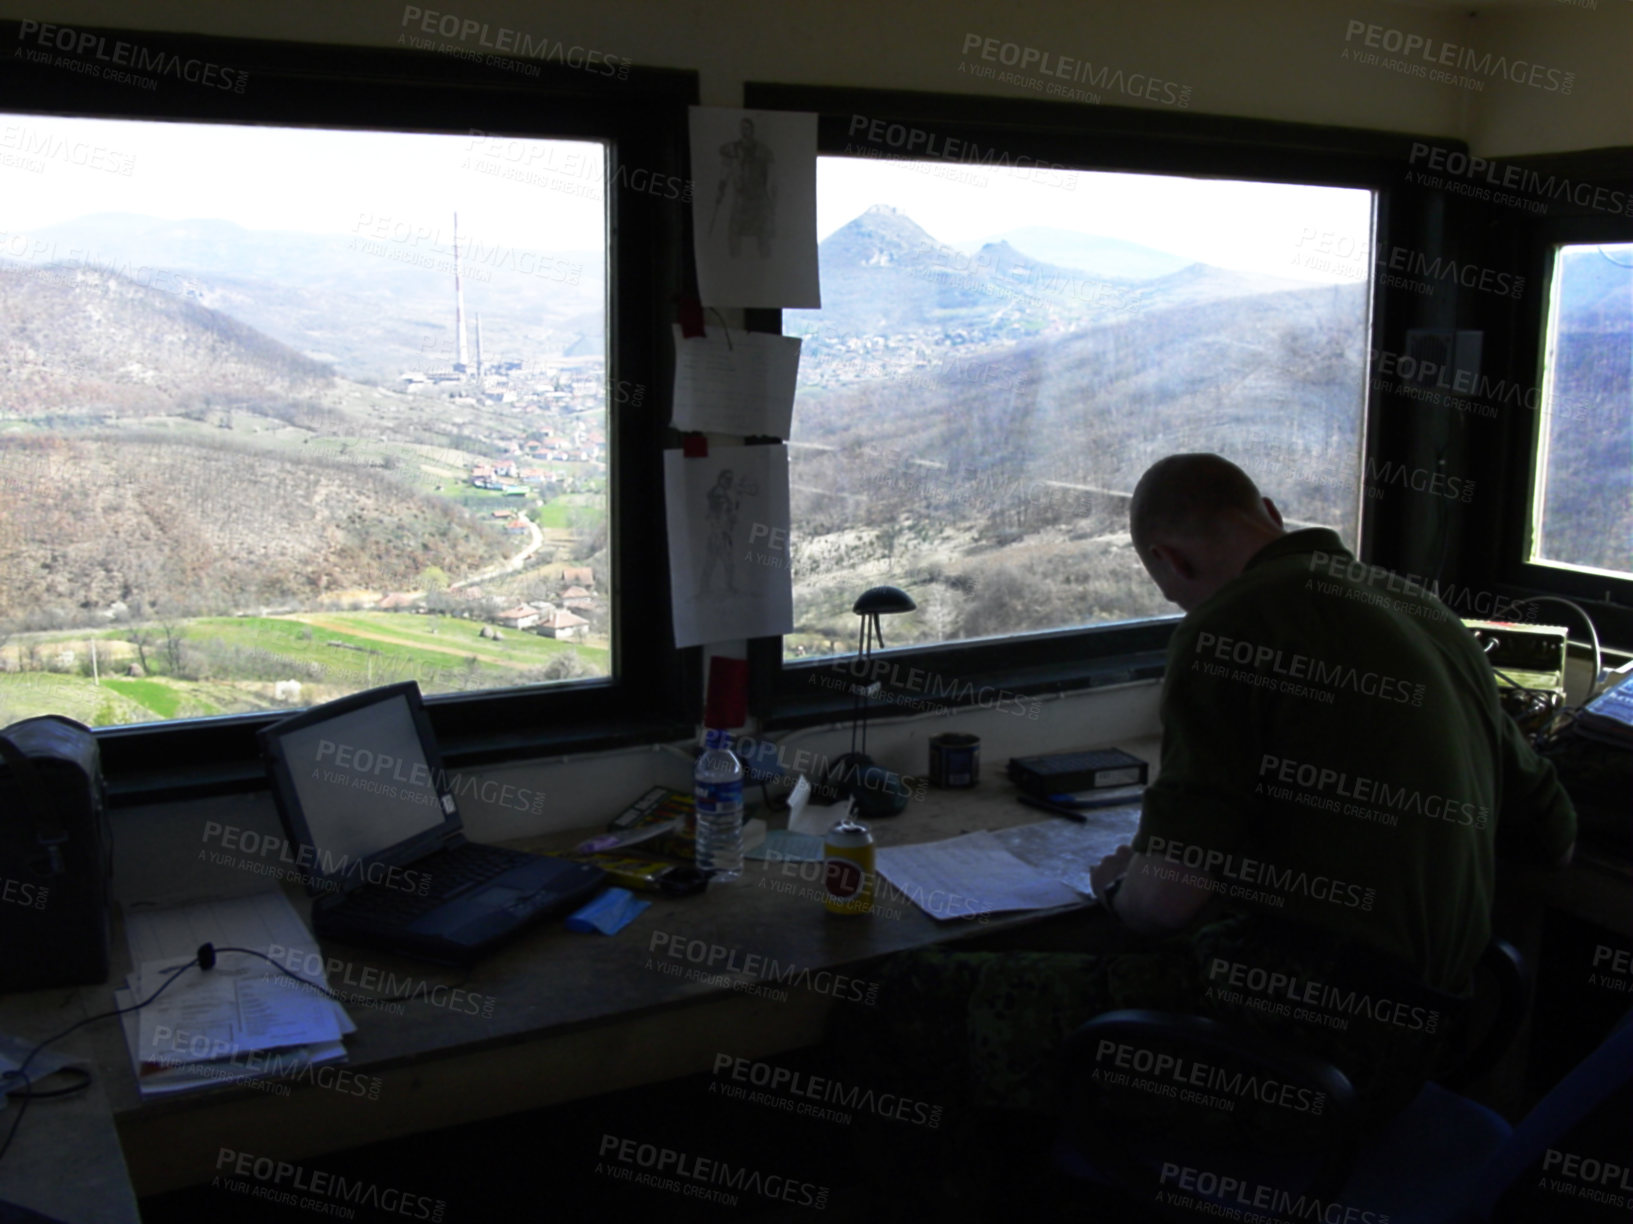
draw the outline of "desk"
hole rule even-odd
[[[107,1069],[98,1067],[89,1088],[70,1097],[30,1102],[11,1147],[0,1166],[0,1198],[74,1224],[138,1224],[139,1215],[106,1093]],[[105,987],[94,991],[69,988],[0,997],[0,1031],[37,1040],[62,1031],[90,1014],[113,1007]],[[93,1058],[94,1025],[89,1025],[49,1049],[79,1061]],[[0,1114],[0,1142],[16,1120],[19,1103],[14,1100]],[[56,1086],[48,1081],[42,1091]],[[116,1025],[111,1019],[97,1024]]]
[[[835,993],[865,974],[866,963],[898,950],[1028,925],[1062,910],[939,923],[907,904],[894,916],[843,917],[826,914],[819,899],[771,887],[784,882],[799,886],[798,864],[748,861],[742,879],[697,897],[659,900],[615,938],[567,933],[558,922],[521,937],[481,961],[468,976],[376,952],[329,944],[331,988],[385,998],[439,984],[461,987],[466,996],[435,992],[446,1006],[405,1002],[401,1016],[350,1005],[360,1030],[348,1039],[348,1072],[376,1090],[363,1095],[308,1083],[293,1084],[287,1097],[230,1085],[142,1103],[135,1087],[123,1038],[113,1022],[93,1027],[96,1051],[135,1188],[144,1195],[210,1180],[222,1148],[288,1161],[708,1070],[726,1032],[736,1054],[754,1059],[819,1042]],[[979,829],[1006,830],[1047,821],[1043,834],[1057,851],[1074,845],[1087,865],[1130,838],[1138,820],[1136,807],[1089,813],[1081,825],[1016,804],[1010,784],[990,777],[972,791],[933,791],[902,815],[873,825],[880,846],[939,840]],[[786,1002],[660,971],[649,950],[655,940],[703,940],[742,957],[758,952],[799,967],[808,986],[786,985]],[[537,851],[560,850],[583,838],[579,831],[510,843]]]

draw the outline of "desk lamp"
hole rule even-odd
[[[866,819],[899,814],[905,808],[910,792],[899,776],[875,764],[866,753],[866,726],[870,694],[878,686],[876,682],[852,685],[854,697],[851,751],[835,761],[828,777],[828,789],[837,792],[836,797],[850,797],[855,800],[857,813]],[[865,590],[854,603],[853,610],[861,619],[857,657],[861,666],[857,670],[864,678],[871,674],[867,664],[875,648],[884,647],[880,616],[915,611],[916,603],[905,591],[893,586],[881,585]]]

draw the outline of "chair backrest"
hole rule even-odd
[[[1435,1078],[1442,1086],[1461,1093],[1494,1068],[1509,1050],[1529,1008],[1534,978],[1518,949],[1506,941],[1494,937],[1484,951],[1475,971],[1477,1008],[1488,999],[1490,1018],[1485,1023],[1479,1037],[1453,1069]]]
[[[1251,1032],[1199,1016],[1133,1009],[1108,1012],[1081,1025],[1064,1048],[1072,1088],[1065,1137],[1086,1162],[1144,1205],[1162,1211],[1196,1201],[1223,1206],[1246,1187],[1270,1184],[1329,1199],[1347,1177],[1356,1135],[1355,1094],[1347,1078],[1334,1066]],[[1194,1219],[1195,1207],[1176,1214]]]
[[[1633,1084],[1633,1013],[1626,1013],[1603,1042],[1560,1082],[1529,1113],[1484,1167],[1466,1220],[1482,1222],[1627,1218],[1626,1208],[1633,1171],[1633,1145],[1629,1145],[1628,1100]],[[1601,1136],[1606,1133],[1615,1137],[1607,1143]]]

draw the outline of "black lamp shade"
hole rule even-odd
[[[860,616],[904,613],[916,610],[916,603],[909,594],[896,586],[880,585],[866,590],[858,597],[853,606],[853,612]]]

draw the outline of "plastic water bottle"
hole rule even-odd
[[[699,867],[710,873],[712,881],[730,881],[741,875],[743,860],[742,826],[743,806],[742,790],[743,770],[737,757],[730,749],[730,735],[724,731],[710,729],[706,731],[705,750],[697,760],[694,775],[694,792],[696,812],[696,862]]]

